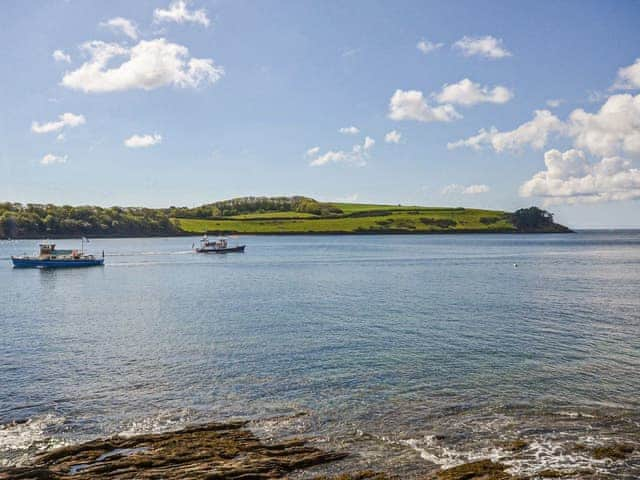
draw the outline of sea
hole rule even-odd
[[[581,231],[573,234],[348,235],[332,236],[243,236],[230,242],[246,244],[245,254],[210,255],[192,253],[196,237],[162,238],[90,239],[84,250],[105,256],[105,267],[60,270],[12,269],[10,256],[36,252],[37,240],[0,241],[0,467],[28,464],[39,451],[106,436],[165,431],[196,423],[246,418],[252,431],[267,442],[301,436],[320,448],[352,453],[345,460],[293,476],[308,479],[313,474],[368,469],[391,472],[407,479],[485,457],[505,463],[512,474],[532,476],[549,469],[565,472],[568,478],[640,479],[640,231]],[[624,444],[636,451],[618,459],[596,454],[598,448]],[[80,239],[57,240],[58,248],[80,248]]]

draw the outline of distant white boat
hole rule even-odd
[[[210,241],[206,233],[200,241],[200,247],[194,249],[198,253],[243,253],[245,249],[245,245],[229,246],[227,238],[221,237],[213,241]]]

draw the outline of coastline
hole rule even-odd
[[[101,235],[97,236],[79,233],[74,235],[64,234],[34,235],[6,238],[0,238],[1,241],[22,240],[61,239],[70,239],[83,236],[93,239],[160,238],[198,237],[206,233],[213,235],[219,235],[224,236],[228,235],[251,236],[344,236],[399,235],[414,235],[418,236],[441,235],[496,234],[502,235],[545,234],[577,234],[577,231],[569,229],[565,231],[528,231],[506,230],[470,230],[432,231],[390,230],[372,231],[327,231],[319,232],[315,231],[301,232],[244,232],[232,231],[210,232],[181,232],[173,234],[121,235]]]
[[[37,479],[60,480],[71,477],[78,480],[106,479],[121,480],[132,478],[201,478],[224,480],[247,478],[255,479],[304,478],[314,480],[398,480],[408,478],[419,480],[534,480],[542,478],[599,478],[598,469],[575,466],[571,469],[547,467],[528,474],[512,471],[511,459],[523,454],[532,444],[523,438],[496,440],[495,446],[501,453],[468,458],[453,465],[443,466],[427,461],[422,473],[406,475],[401,472],[386,470],[374,467],[363,469],[344,461],[359,455],[342,447],[335,449],[327,446],[317,447],[313,439],[303,436],[265,439],[253,431],[248,420],[232,420],[189,425],[168,431],[130,435],[116,435],[42,450],[34,454],[29,461],[19,465],[0,467],[0,480],[19,479]],[[593,448],[576,443],[573,450],[580,455],[587,455],[599,462],[620,462],[633,457],[637,449],[634,444],[610,442]]]

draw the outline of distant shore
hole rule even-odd
[[[245,197],[192,208],[176,207],[157,209],[130,207],[61,206],[36,204],[0,203],[0,238],[31,239],[47,237],[58,238],[83,236],[96,238],[175,237],[205,234],[288,235],[333,235],[483,233],[570,233],[570,229],[553,221],[553,214],[535,207],[520,209],[514,212],[460,207],[433,207],[343,203],[322,203],[306,197]]]
[[[72,235],[64,234],[54,234],[35,236],[26,236],[6,238],[0,238],[4,241],[19,240],[40,240],[44,239],[59,240],[79,238],[83,236],[92,239],[116,239],[139,238],[176,238],[187,237],[198,238],[204,234],[226,236],[233,235],[265,237],[270,236],[312,236],[316,237],[323,236],[373,236],[377,235],[404,236],[459,235],[482,234],[514,235],[541,234],[556,234],[577,233],[569,229],[565,231],[496,231],[484,230],[430,231],[365,231],[361,232],[343,231],[313,232],[315,231],[303,232],[203,232],[199,233],[181,232],[172,234],[126,235],[119,234],[94,236],[79,234]]]

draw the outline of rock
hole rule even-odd
[[[501,444],[504,449],[511,452],[518,452],[523,450],[529,446],[529,444],[527,441],[520,439],[515,439],[517,440],[508,441]]]
[[[623,459],[627,457],[634,452],[635,449],[634,446],[625,444],[611,444],[609,445],[601,446],[593,448],[591,451],[593,458],[598,459],[603,459],[607,458],[617,460]]]
[[[307,446],[303,440],[292,440],[274,444],[264,444],[247,429],[245,421],[244,422],[214,423],[189,427],[173,432],[139,435],[131,437],[113,437],[60,448],[36,456],[32,466],[0,469],[0,479],[33,480],[57,480],[66,479],[81,480],[98,479],[121,480],[134,478],[139,479],[203,479],[214,480],[237,479],[266,479],[281,478],[294,470],[306,468],[342,459],[347,454],[336,452],[326,452]]]
[[[316,477],[312,480],[392,480],[392,478],[383,473],[379,472],[369,471],[363,471],[359,472],[355,472],[342,474],[335,476],[324,476]]]
[[[506,465],[486,459],[468,463],[444,470],[436,473],[434,478],[438,480],[510,480],[516,478],[505,472]]]

